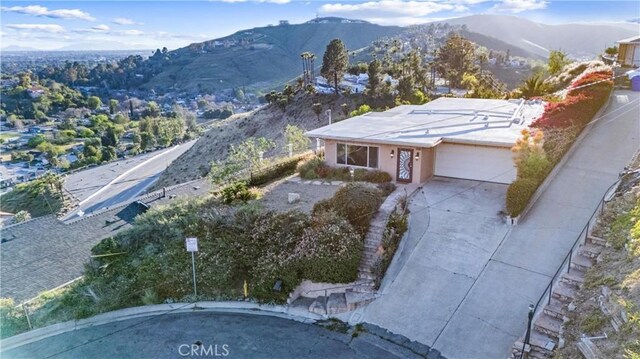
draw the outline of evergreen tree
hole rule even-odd
[[[327,46],[323,59],[321,71],[322,76],[328,80],[333,82],[336,94],[339,93],[338,85],[348,67],[348,54],[345,44],[339,39],[333,39]]]

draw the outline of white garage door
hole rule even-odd
[[[439,176],[459,178],[492,182],[503,183],[511,183],[516,177],[516,169],[513,161],[512,154],[509,148],[502,148],[453,144],[443,144],[436,146],[435,175]]]

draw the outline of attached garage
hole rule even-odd
[[[514,164],[510,148],[504,147],[498,147],[480,146],[445,143],[441,143],[436,146],[435,173],[436,176],[459,178],[475,180],[508,184],[516,179],[516,168]]]

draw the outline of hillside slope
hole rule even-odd
[[[351,109],[355,108],[354,99],[346,96],[336,97],[332,95],[320,95],[312,97],[305,95],[295,99],[284,112],[275,105],[269,105],[249,113],[239,114],[218,122],[201,137],[190,149],[169,165],[151,190],[173,185],[184,182],[204,176],[209,172],[211,162],[215,160],[223,160],[226,156],[230,145],[236,145],[251,137],[264,137],[276,141],[277,147],[276,151],[282,152],[284,148],[284,130],[288,124],[294,125],[306,130],[311,130],[328,124],[328,117],[324,114],[326,110],[331,109],[333,120],[339,120],[344,118],[341,108],[341,104],[345,103],[349,104]],[[312,111],[312,105],[315,101],[323,104],[323,112],[319,121],[316,114]],[[264,157],[268,157],[277,153],[267,153]]]
[[[560,49],[575,57],[592,57],[602,52],[606,47],[613,46],[615,41],[639,34],[638,32],[627,28],[608,25],[574,24],[548,25],[534,22],[520,17],[501,15],[475,15],[442,21],[454,25],[466,25],[468,30],[474,32],[493,37],[541,56],[547,57],[549,50],[556,50]]]
[[[342,22],[343,19],[329,19],[325,22],[313,21],[301,24],[272,26],[241,31],[227,37],[195,44],[170,52],[171,64],[164,67],[161,72],[151,79],[144,87],[148,88],[167,89],[173,86],[188,91],[211,91],[239,87],[263,89],[278,86],[300,75],[302,71],[300,56],[302,52],[309,51],[317,55],[316,65],[318,72],[326,46],[333,39],[340,37],[350,51],[368,46],[373,41],[381,37],[392,36],[401,32],[402,27],[380,26],[365,22]]]

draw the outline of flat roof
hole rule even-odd
[[[544,103],[540,101],[451,98],[442,97],[423,105],[404,105],[382,112],[372,112],[351,118],[307,132],[307,137],[355,142],[404,145],[419,147],[432,147],[441,142],[511,147],[521,135],[521,131],[526,128],[543,113]]]

